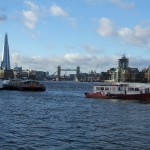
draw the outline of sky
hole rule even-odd
[[[118,59],[125,55],[129,60],[129,66],[141,70],[148,67],[150,64],[150,12],[149,14],[150,6],[150,0],[4,0],[0,0],[0,55],[2,55],[5,33],[7,33],[8,37],[10,53],[10,60],[12,69],[16,66],[20,66],[24,69],[43,71],[48,71],[51,75],[57,70],[57,66],[61,66],[62,69],[75,69],[79,66],[82,73],[87,73],[93,70],[99,73],[102,71],[106,71],[112,67],[116,68],[118,65]]]

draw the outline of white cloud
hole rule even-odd
[[[75,69],[78,65],[81,67],[81,72],[85,72],[90,71],[91,68],[95,68],[96,64],[97,65],[98,63],[102,70],[100,71],[104,71],[115,65],[114,61],[115,62],[113,57],[110,57],[109,59],[110,61],[108,62],[105,56],[100,55],[102,56],[87,55],[81,56],[80,54],[76,53],[70,53],[66,54],[63,56],[50,56],[46,57],[36,56],[24,56],[18,53],[15,53],[11,55],[11,66],[15,66],[16,63],[22,66],[24,68],[22,69],[36,70],[49,71],[52,73],[54,73],[57,69],[58,65],[61,65],[62,69],[63,68]],[[117,63],[117,58],[116,61]],[[108,56],[107,57],[108,59]]]
[[[7,19],[7,17],[6,13],[4,9],[0,7],[0,23],[4,23]]]
[[[2,23],[6,21],[7,19],[6,15],[2,14],[0,14],[0,23]]]
[[[145,27],[139,26],[141,25],[136,25],[133,29],[125,28],[118,29],[118,35],[122,40],[125,43],[134,44],[132,45],[141,46],[146,46],[150,48],[150,29],[148,26],[147,28]]]
[[[128,2],[124,0],[83,0],[86,2],[90,4],[106,3],[110,3],[116,5],[118,7],[126,9],[132,8],[136,5],[135,4],[134,2]]]
[[[80,60],[81,57],[79,53],[74,53],[76,54],[72,53],[70,54],[66,54],[64,55],[64,59],[65,59],[70,62],[78,62],[76,61]]]
[[[116,5],[121,8],[128,8],[126,9],[130,8],[133,8],[135,4],[132,2],[127,2],[123,0],[110,0],[110,2]]]
[[[103,36],[110,36],[115,34],[115,30],[113,26],[113,24],[111,20],[107,18],[101,18],[99,21],[99,28],[97,30],[98,33]]]
[[[103,51],[103,49],[102,48],[98,48],[90,44],[86,44],[82,46],[89,54],[99,53],[97,52]]]
[[[142,27],[141,25],[137,25],[133,28],[124,27],[120,28],[115,28],[113,25],[111,20],[107,18],[101,18],[99,21],[99,26],[97,30],[98,34],[102,36],[113,37],[113,38],[115,37],[120,38],[121,42],[124,44],[129,44],[137,46],[148,46],[146,47],[150,48],[150,27]]]
[[[24,10],[22,11],[23,21],[24,25],[30,29],[34,29],[37,23],[39,16],[39,10],[40,10],[38,5],[37,5],[30,1],[26,1],[25,3],[29,8],[29,10]]]
[[[70,14],[61,7],[55,4],[53,4],[49,9],[49,11],[52,16],[59,17],[63,17],[64,18],[70,23],[72,27],[76,27],[76,21],[74,17],[70,16]]]
[[[69,15],[66,11],[59,6],[55,4],[53,4],[50,8],[49,10],[51,14],[51,15],[61,17],[68,17]]]
[[[132,67],[135,67],[139,69],[140,71],[144,69],[144,68],[148,68],[150,64],[150,62],[149,58],[147,58],[139,56],[137,57],[138,56],[134,57],[130,57],[129,60],[130,64],[128,64]]]
[[[82,73],[87,72],[88,72],[95,69],[98,63],[97,73],[98,72],[99,73],[102,71],[106,71],[109,69],[114,67],[115,69],[118,65],[118,60],[121,56],[120,57],[115,55],[113,57],[112,55],[110,56],[101,54],[100,56],[94,55],[81,55],[77,53],[70,53],[66,54],[63,56],[49,56],[45,57],[37,56],[24,56],[18,53],[15,53],[11,55],[11,66],[15,66],[16,63],[22,66],[24,68],[22,69],[37,70],[46,71],[50,71],[50,75],[51,74],[57,71],[58,64],[59,66],[60,64],[62,68],[73,69],[77,69],[75,68],[79,65]],[[144,58],[138,57],[134,56],[136,57],[129,57],[129,65],[130,67],[139,68],[139,70],[141,70],[149,66],[150,62],[149,58]]]
[[[37,11],[35,10],[39,10],[39,6],[30,1],[25,1],[25,4],[29,6],[32,10]]]
[[[63,47],[69,50],[73,50],[78,49],[76,46],[68,45],[66,45]]]
[[[34,29],[38,18],[36,13],[35,13],[32,11],[24,11],[23,9],[22,13],[24,17],[24,20],[23,21],[25,26],[26,26],[30,29]]]
[[[47,69],[49,65],[48,63],[48,59],[46,59],[40,56],[24,56],[18,53],[15,53],[11,55],[11,62],[12,64],[16,64],[16,63],[21,65],[23,68],[23,69],[36,70],[43,70],[43,71]]]
[[[47,6],[40,6],[30,1],[25,1],[25,5],[29,8],[26,10],[22,10],[21,15],[22,13],[22,19],[23,17],[22,21],[25,26],[30,29],[35,29],[36,25],[39,21],[41,17],[46,16],[46,13],[50,13],[52,16],[65,18],[65,20],[66,20],[70,23],[72,27],[76,27],[76,21],[74,17],[73,17],[66,11],[61,7],[55,4],[51,5],[48,10],[46,7]]]

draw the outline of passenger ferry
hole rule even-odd
[[[138,84],[139,85],[133,84],[134,85],[130,84],[123,83],[119,84],[115,83],[116,84],[107,85],[109,84],[97,85],[93,86],[93,92],[86,92],[85,95],[86,98],[92,98],[109,99],[118,99],[135,100],[149,100],[150,98],[150,86],[142,85],[142,86]]]

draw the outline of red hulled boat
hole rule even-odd
[[[146,84],[141,86],[141,85],[137,84],[139,85],[124,84],[125,83],[121,84],[112,84],[110,85],[106,84],[100,85],[95,85],[93,88],[93,92],[86,92],[85,95],[86,98],[91,98],[108,99],[117,99],[134,100],[150,100],[150,86],[146,85]]]

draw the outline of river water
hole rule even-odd
[[[93,83],[67,82],[44,82],[47,88],[45,92],[30,92],[8,91],[0,91],[0,150],[74,150],[78,149],[81,150],[115,150],[119,149],[146,150],[150,149],[150,103],[141,103],[137,101],[113,100],[88,99],[84,97],[84,92],[92,90]]]

